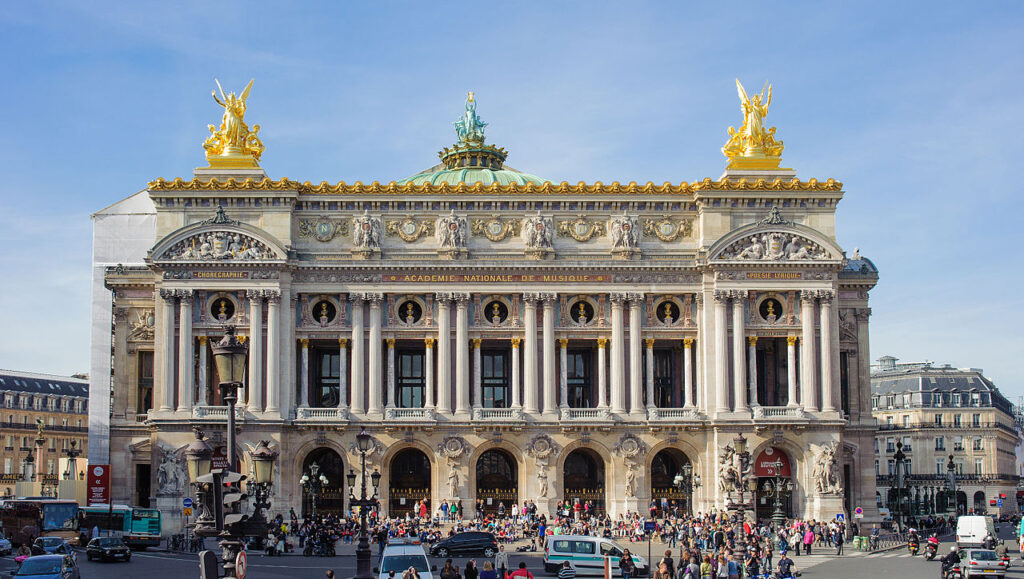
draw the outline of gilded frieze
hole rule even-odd
[[[482,235],[491,241],[496,242],[501,241],[511,236],[516,236],[520,234],[521,228],[521,222],[513,219],[501,219],[496,214],[487,219],[474,219],[472,225],[472,233],[476,235]]]
[[[402,220],[388,220],[386,223],[386,231],[387,235],[392,237],[396,236],[401,238],[404,242],[412,242],[416,241],[422,237],[433,235],[435,229],[434,222],[430,220],[416,220],[408,216]]]
[[[648,218],[644,219],[644,223],[643,230],[645,235],[653,236],[664,242],[672,242],[682,237],[690,237],[692,233],[692,220],[686,219],[671,219],[666,217],[657,220]]]
[[[336,236],[344,236],[348,235],[348,225],[345,221],[331,219],[325,216],[321,216],[316,219],[311,220],[305,219],[299,221],[299,228],[298,232],[300,237],[311,237],[321,242],[328,242]]]
[[[580,242],[586,242],[593,238],[606,235],[607,227],[604,222],[592,221],[585,218],[581,213],[575,220],[564,220],[558,222],[558,231],[560,236],[565,237],[570,237]]]

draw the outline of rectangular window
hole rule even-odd
[[[8,457],[4,459],[4,474],[10,474],[12,473],[11,468],[12,470],[12,458]]]
[[[983,459],[975,459],[974,464],[974,474],[979,476],[983,475]]]
[[[894,407],[895,405],[895,395],[888,395],[887,398],[887,405],[890,409]]]
[[[876,438],[874,441],[874,452],[877,454],[879,451],[879,440]]]
[[[672,351],[668,349],[653,349],[654,365],[654,375],[653,380],[654,384],[655,406],[662,408],[670,408],[674,406],[673,397],[674,386],[673,377],[673,360]]]
[[[980,427],[981,422],[980,417],[981,419],[981,415],[977,413],[973,414],[972,415],[972,427]]]
[[[484,408],[506,408],[510,407],[509,395],[510,391],[510,355],[508,350],[485,350],[481,352],[482,370],[481,374],[482,402]]]
[[[978,451],[983,450],[983,447],[982,438],[978,437],[973,439],[973,450]]]
[[[955,464],[955,471],[956,475],[961,476],[964,474],[964,462],[962,461],[956,461]]]
[[[934,425],[940,428],[943,424],[943,415],[941,414],[936,414],[934,417]]]
[[[840,391],[842,411],[845,415],[850,415],[850,383],[851,385],[850,375],[849,352],[845,351],[840,351]]]
[[[328,408],[337,407],[340,400],[339,388],[340,384],[340,353],[338,349],[317,348],[313,350],[313,373],[313,382],[311,394],[313,398],[311,406],[319,408]]]
[[[935,474],[940,475],[944,475],[946,471],[945,461],[942,459],[936,459],[936,469]]]
[[[887,453],[891,453],[895,452],[895,438],[891,437],[886,438],[886,445]]]
[[[888,474],[891,476],[895,474],[895,462],[892,458],[887,461],[888,470]]]
[[[964,451],[963,441],[963,437],[958,435],[954,439],[954,451]]]
[[[567,355],[567,366],[566,371],[567,375],[568,405],[573,408],[593,408],[591,397],[591,350],[568,350]]]
[[[973,393],[971,396],[971,402],[972,406],[980,406],[981,399],[981,395],[978,393]]]
[[[909,477],[912,473],[912,460],[908,458],[904,462],[904,475]]]
[[[153,388],[154,354],[152,351],[139,351],[137,355],[137,405],[136,412],[143,415],[153,408]]]
[[[908,428],[910,423],[910,419],[909,415],[903,415],[902,418],[902,425],[904,428]]]
[[[874,462],[875,468],[875,475],[878,476],[880,475],[880,462],[877,458]]]
[[[399,350],[397,354],[396,405],[401,408],[420,408],[424,406],[425,388],[425,350]]]
[[[903,450],[908,452],[912,450],[911,439],[912,438],[908,436],[904,436],[902,440],[903,444]]]
[[[944,451],[945,449],[945,444],[944,437],[935,437],[935,450],[940,451]]]
[[[954,427],[960,427],[961,425],[961,414],[955,414],[953,417],[954,423]]]
[[[932,393],[932,405],[936,407],[942,407],[942,393]]]
[[[891,427],[894,423],[894,420],[892,416],[887,416],[886,419],[886,424]]]

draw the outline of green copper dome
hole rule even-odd
[[[532,183],[540,185],[547,181],[536,176],[518,171],[503,164],[508,154],[505,149],[485,144],[484,128],[487,124],[477,115],[474,94],[469,92],[463,117],[454,123],[459,140],[456,144],[439,152],[442,163],[410,177],[397,181],[397,184],[411,183],[417,185],[427,184],[436,185],[444,183],[452,185],[461,183],[490,185],[496,183],[500,185],[516,184],[521,185]]]

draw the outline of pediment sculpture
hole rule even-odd
[[[443,216],[437,220],[435,230],[435,238],[438,244],[438,251],[441,255],[454,256],[465,254],[469,234],[467,220],[463,217],[458,215],[452,210],[449,215]]]
[[[381,235],[382,230],[380,217],[369,216],[368,210],[360,216],[353,219],[353,242],[355,246],[354,251],[359,252],[375,252],[380,251]]]
[[[264,243],[246,234],[229,231],[205,231],[190,236],[178,242],[165,251],[158,259],[185,261],[256,261],[277,259],[276,252]]]
[[[718,259],[725,260],[760,261],[808,261],[827,260],[831,258],[828,250],[815,242],[801,235],[789,232],[777,231],[762,231],[744,237],[732,243],[718,254]]]
[[[612,244],[613,250],[633,250],[638,248],[640,236],[640,231],[635,217],[624,214],[620,216],[612,217],[609,222],[608,234]]]

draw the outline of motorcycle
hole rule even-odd
[[[934,559],[937,553],[937,544],[933,543],[927,543],[925,550],[925,559],[929,561]]]
[[[943,579],[963,579],[962,569],[958,566],[954,566],[949,569],[943,572]]]
[[[908,550],[912,556],[917,556],[919,549],[919,542],[915,541],[909,541],[908,544]]]

